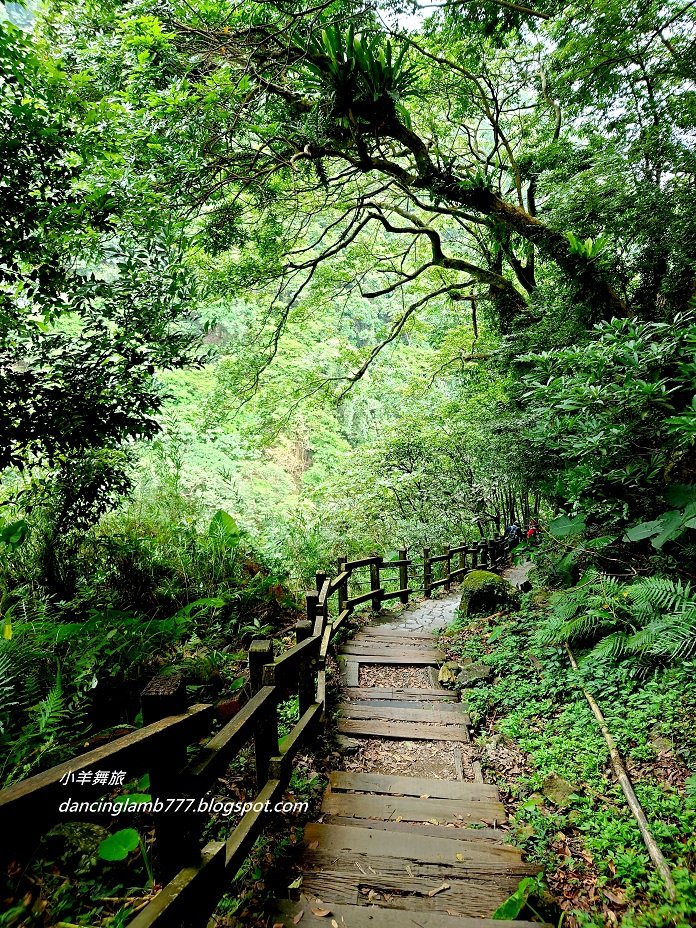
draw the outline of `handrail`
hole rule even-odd
[[[380,555],[339,562],[337,575],[330,579],[322,570],[316,576],[316,589],[306,594],[307,618],[297,622],[295,645],[275,659],[272,640],[253,640],[248,655],[252,697],[230,722],[212,736],[193,760],[187,761],[186,746],[197,742],[211,724],[214,707],[202,704],[180,712],[183,684],[178,676],[155,678],[157,686],[143,693],[143,709],[148,725],[115,741],[74,758],[0,792],[0,830],[21,832],[28,842],[49,829],[57,820],[61,778],[74,771],[92,772],[108,764],[121,767],[129,765],[150,769],[152,799],[204,795],[247,742],[254,741],[257,785],[256,803],[279,798],[290,780],[293,758],[324,722],[326,707],[326,660],[330,646],[356,606],[369,601],[376,612],[385,600],[397,598],[406,604],[416,585],[409,583],[416,565],[403,548],[395,561],[384,561]],[[204,924],[207,916],[242,863],[266,823],[266,814],[252,810],[244,815],[225,842],[211,842],[200,848],[200,815],[178,816],[176,821],[155,813],[154,861],[162,891],[129,922],[128,928],[176,928],[187,918]],[[431,555],[429,548],[423,550],[422,575],[425,597],[475,568],[501,565],[505,557],[504,539],[496,538],[447,548],[445,553]],[[298,695],[301,717],[287,737],[278,742],[278,704],[291,691]],[[355,572],[369,567],[369,589],[349,597],[349,586]],[[338,593],[337,616],[331,621],[328,601]],[[385,590],[379,580],[398,583],[395,590]],[[443,576],[434,577],[432,569],[442,564]],[[26,822],[40,822],[32,833]],[[92,787],[90,797],[106,792]],[[380,578],[380,571],[399,575]],[[37,805],[47,814],[36,815]]]

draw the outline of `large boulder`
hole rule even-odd
[[[519,601],[519,596],[512,584],[502,577],[492,572],[484,570],[473,570],[466,575],[460,587],[462,595],[459,608],[462,616],[469,616],[479,614],[491,614],[502,608],[516,607]]]

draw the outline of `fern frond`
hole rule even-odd
[[[634,651],[633,643],[635,636],[626,633],[622,631],[618,631],[604,637],[592,650],[588,656],[592,658],[600,658],[607,657],[614,660],[624,656],[628,653]]]
[[[688,605],[696,606],[691,583],[663,577],[648,577],[632,585],[629,589],[629,596],[635,604],[641,606],[648,605],[665,612],[676,612]]]
[[[47,695],[39,704],[37,708],[38,712],[38,730],[41,735],[47,735],[55,734],[60,726],[65,710],[61,677],[60,671],[58,671],[55,684]]]

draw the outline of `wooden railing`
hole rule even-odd
[[[339,562],[336,577],[317,572],[315,590],[306,594],[306,618],[296,622],[296,644],[277,658],[270,640],[254,640],[248,652],[251,697],[244,707],[188,762],[187,747],[199,742],[211,729],[215,707],[203,704],[185,708],[185,687],[179,675],[155,677],[142,693],[144,727],[41,773],[0,792],[0,833],[6,836],[3,854],[19,857],[66,814],[59,809],[62,800],[93,801],[105,793],[105,786],[89,782],[98,771],[126,769],[130,780],[135,772],[149,771],[151,802],[161,801],[166,810],[152,812],[155,828],[155,861],[157,876],[164,888],[129,922],[129,928],[178,928],[189,921],[202,924],[245,859],[267,821],[266,802],[271,806],[281,798],[292,773],[293,759],[324,723],[326,703],[326,662],[331,643],[359,604],[368,603],[377,612],[384,601],[397,598],[404,604],[417,588],[429,596],[439,585],[447,588],[470,569],[500,566],[506,557],[502,538],[448,548],[445,553],[432,555],[428,548],[417,565],[401,549],[396,560],[388,561],[377,555]],[[257,789],[253,809],[245,813],[224,841],[210,841],[201,849],[200,835],[204,818],[196,808],[241,750],[253,740]],[[293,694],[298,698],[299,720],[286,737],[279,740],[279,704]],[[107,811],[81,811],[70,820],[113,820]],[[71,791],[65,785],[76,772],[84,775]],[[169,799],[185,803],[166,812]],[[383,584],[396,581],[398,588],[388,591]],[[385,581],[383,572],[397,574]],[[362,589],[351,596],[351,585]]]

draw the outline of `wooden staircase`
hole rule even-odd
[[[539,924],[493,920],[490,915],[515,891],[521,878],[537,874],[539,869],[522,861],[521,851],[504,843],[505,833],[497,827],[507,819],[496,788],[485,783],[334,770],[323,798],[320,821],[306,826],[301,860],[302,882],[296,901],[278,901],[272,925],[348,928],[466,928]],[[358,687],[360,664],[388,664],[394,666],[437,666],[443,657],[433,648],[433,636],[418,636],[374,626],[366,629],[341,648],[343,699],[339,711],[338,731],[351,736],[469,743],[468,717],[452,692],[435,684],[421,687]]]

